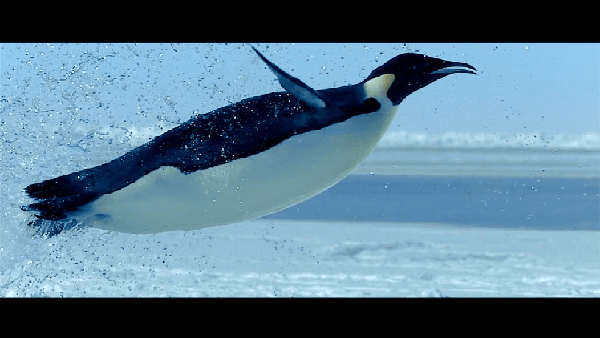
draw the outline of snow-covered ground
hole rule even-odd
[[[177,232],[154,235],[126,235],[91,229],[44,240],[17,239],[20,249],[11,252],[13,266],[3,266],[1,285],[3,296],[48,296],[55,297],[102,296],[171,296],[263,297],[344,296],[466,297],[481,296],[600,296],[599,246],[600,231],[537,231],[449,227],[427,224],[318,222],[276,221],[257,220],[243,223],[191,232]]]

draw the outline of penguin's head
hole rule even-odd
[[[438,58],[430,57],[421,54],[405,53],[397,56],[391,59],[384,64],[373,71],[364,81],[367,84],[374,82],[388,84],[387,96],[395,107],[399,105],[402,101],[406,97],[417,90],[426,86],[448,75],[458,73],[476,74],[474,67],[466,63],[446,61]]]

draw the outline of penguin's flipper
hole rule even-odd
[[[253,49],[258,55],[267,65],[272,72],[276,75],[281,86],[290,93],[300,100],[315,108],[323,108],[329,105],[326,98],[300,80],[290,75],[271,62],[259,52],[256,48],[252,47]]]

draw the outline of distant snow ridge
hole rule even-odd
[[[398,131],[392,131],[385,134],[376,147],[381,148],[393,148],[397,147],[408,148],[519,148],[523,147],[536,148],[580,150],[600,150],[600,133],[590,132],[579,134],[551,134],[536,132],[529,134],[492,133],[460,132],[426,133],[420,132]],[[92,132],[93,137],[98,137],[120,143],[127,143],[134,147],[145,143],[177,125],[162,121],[153,126],[137,127],[118,127],[112,126],[99,128]],[[81,134],[87,132],[82,130]]]
[[[600,150],[600,133],[590,132],[579,134],[549,134],[538,132],[527,134],[491,133],[460,132],[427,133],[403,131],[395,131],[386,133],[376,147],[383,148],[405,147],[416,148],[515,148],[526,147],[556,149],[589,150]]]

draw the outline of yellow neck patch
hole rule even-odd
[[[395,74],[385,74],[367,81],[364,85],[365,91],[367,98],[371,97],[376,99],[381,102],[389,99],[387,97],[387,93],[389,89],[393,83],[395,78]]]

